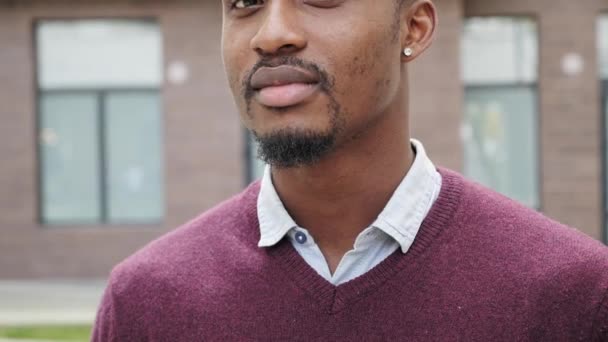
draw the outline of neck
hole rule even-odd
[[[333,271],[345,253],[351,249],[357,236],[376,219],[409,169],[413,161],[413,153],[410,146],[406,112],[394,111],[383,116],[363,133],[342,144],[322,160],[310,166],[282,169],[272,168],[273,183],[285,207],[298,225],[305,228],[312,234]]]

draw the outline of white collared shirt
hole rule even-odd
[[[412,139],[411,143],[416,153],[413,164],[374,223],[359,234],[352,249],[344,255],[334,273],[331,274],[328,264],[311,234],[304,228],[298,226],[285,209],[274,187],[269,166],[266,166],[257,203],[257,209],[261,236],[258,247],[272,247],[287,235],[294,248],[313,269],[332,284],[337,285],[347,282],[367,272],[400,248],[402,253],[406,253],[412,244],[422,223],[438,196],[442,181],[441,176],[426,154],[423,146],[419,141]]]

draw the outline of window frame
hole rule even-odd
[[[544,196],[542,178],[543,171],[542,154],[542,117],[540,95],[540,66],[542,62],[540,52],[538,49],[537,60],[536,81],[525,81],[507,82],[503,81],[489,82],[476,82],[466,83],[463,79],[463,105],[464,106],[464,98],[468,89],[509,89],[526,87],[532,89],[536,94],[534,107],[536,115],[533,119],[536,125],[535,135],[534,140],[536,144],[535,149],[537,159],[535,160],[537,173],[532,176],[536,179],[537,189],[538,206],[531,208],[542,212],[544,207]],[[537,40],[538,44],[541,38],[540,29],[537,16],[531,15],[474,15],[464,17],[464,21],[474,18],[485,18],[528,19],[533,20],[536,28]],[[463,106],[462,117],[463,123],[465,123],[465,109]],[[465,165],[463,159],[462,171],[464,172]],[[463,153],[467,153],[464,149],[463,143]],[[540,45],[536,47],[540,50]]]
[[[255,157],[252,152],[251,134],[248,129],[244,128],[242,129],[243,145],[243,155],[245,163],[245,169],[243,181],[245,186],[249,184],[254,181],[253,176],[254,173],[252,164]]]
[[[600,237],[603,242],[608,245],[608,158],[608,75],[602,75],[601,54],[601,50],[600,41],[602,37],[600,30],[600,21],[604,20],[608,21],[608,12],[599,12],[596,21],[596,43],[597,41],[596,51],[598,55],[598,76],[599,80],[598,84],[600,88],[599,92],[600,96],[600,120],[601,154],[600,158],[601,162],[601,181],[602,185],[601,216],[601,232]]]
[[[602,151],[602,189],[602,232],[601,236],[602,240],[605,244],[608,244],[608,164],[608,120],[608,78],[600,80],[601,121]]]
[[[144,87],[140,86],[92,87],[73,88],[69,87],[52,89],[43,89],[39,81],[40,73],[39,67],[38,30],[41,23],[50,21],[73,22],[91,20],[120,21],[135,21],[153,23],[160,27],[160,38],[163,42],[163,32],[160,20],[155,17],[142,17],[115,16],[111,17],[37,17],[32,20],[31,33],[33,76],[34,94],[35,98],[34,105],[35,120],[34,128],[36,175],[37,184],[36,189],[36,220],[39,225],[45,228],[68,227],[90,227],[135,226],[161,226],[166,218],[166,203],[163,196],[163,210],[158,220],[153,219],[144,221],[110,220],[109,211],[108,195],[110,191],[107,187],[108,181],[108,164],[106,147],[105,112],[105,100],[109,93],[125,93],[130,92],[149,93],[157,93],[160,101],[161,120],[163,116],[162,93],[163,87],[162,83],[157,86]],[[89,221],[71,220],[50,222],[44,218],[44,199],[43,195],[44,187],[43,153],[40,140],[42,109],[40,98],[46,94],[92,94],[97,100],[96,117],[96,126],[98,135],[99,173],[100,218],[96,221]],[[164,149],[160,148],[159,154],[164,157]],[[161,140],[165,138],[161,125]],[[164,170],[164,164],[159,165]]]

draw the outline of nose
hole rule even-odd
[[[250,43],[252,49],[262,56],[275,55],[291,54],[306,48],[307,41],[298,24],[296,9],[292,1],[277,0],[279,1],[269,1],[269,2],[262,24]]]

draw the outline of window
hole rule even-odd
[[[162,159],[162,119],[160,93],[162,75],[161,38],[159,27],[155,22],[143,20],[84,20],[62,21],[47,20],[36,23],[39,146],[40,164],[40,216],[43,224],[147,223],[161,221],[164,215]]]
[[[598,23],[598,40],[597,40],[599,52],[599,66],[601,78],[604,82],[608,80],[608,14],[604,14],[599,17]]]
[[[598,28],[598,35],[597,43],[599,52],[599,66],[601,83],[602,95],[601,99],[602,103],[603,118],[604,124],[604,196],[604,223],[605,227],[604,238],[608,244],[608,14],[604,14],[599,17],[597,28]]]
[[[246,146],[247,168],[247,183],[257,180],[262,178],[264,171],[265,163],[257,157],[257,143],[254,139],[252,134],[247,130],[245,130],[246,140]]]
[[[462,131],[464,146],[464,172],[467,176],[532,208],[540,208],[538,169],[538,115],[537,111],[538,37],[535,21],[525,18],[493,17],[466,18],[464,26],[462,57],[462,70],[465,86],[465,97],[464,120]]]

